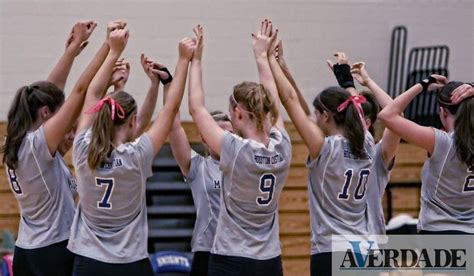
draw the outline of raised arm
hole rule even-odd
[[[50,153],[53,155],[64,138],[64,135],[70,131],[79,116],[84,100],[88,85],[108,52],[108,46],[104,43],[77,81],[72,91],[65,102],[54,116],[44,123],[44,130],[46,139]],[[90,32],[95,26],[95,22],[91,25],[81,24],[75,28],[75,34],[71,43],[72,44],[80,44],[76,41],[84,41],[84,38],[90,36]]]
[[[193,55],[195,44],[191,39],[185,38],[179,42],[179,59],[175,71],[173,80],[170,84],[167,101],[160,112],[157,119],[156,119],[147,133],[151,138],[153,144],[154,154],[157,154],[169,134],[174,119],[179,109],[183,97],[189,62]]]
[[[365,67],[365,62],[356,62],[351,67],[351,73],[354,78],[363,86],[368,88],[372,92],[376,98],[381,108],[385,107],[393,102],[393,99],[389,96],[387,92],[380,87],[376,82],[371,79]]]
[[[88,44],[87,40],[90,36],[97,25],[94,21],[82,21],[77,23],[76,23],[70,33],[66,42],[65,52],[63,54],[48,76],[47,81],[48,81],[54,84],[62,90],[64,90],[66,82],[70,72],[75,57],[79,55],[82,51]],[[84,34],[83,30],[87,30]]]
[[[350,94],[354,96],[358,95],[357,91],[354,84],[353,78],[350,71],[350,67],[347,55],[343,52],[338,52],[333,55],[337,58],[337,63],[333,65],[332,61],[328,60],[327,61],[328,66],[333,72],[340,86],[350,93]]]
[[[142,104],[138,112],[137,117],[137,121],[136,128],[134,132],[134,137],[137,137],[141,135],[149,124],[155,108],[158,96],[159,87],[160,79],[167,79],[171,77],[167,72],[158,69],[165,68],[162,64],[155,62],[147,57],[142,53],[140,58],[142,66],[146,74],[150,80],[150,85],[148,91]]]
[[[202,83],[202,69],[201,65],[203,48],[203,28],[199,24],[194,30],[196,37],[196,47],[191,64],[188,89],[189,94],[188,98],[189,102],[189,111],[202,137],[216,154],[220,155],[221,149],[221,141],[225,132],[215,121],[205,107],[204,98],[204,93]]]
[[[269,61],[271,69],[275,78],[278,93],[281,101],[297,130],[308,148],[311,159],[318,157],[324,142],[324,134],[311,120],[304,111],[293,85],[289,82],[274,55],[269,55]]]
[[[169,137],[170,146],[174,157],[181,170],[182,173],[186,178],[190,170],[191,158],[191,147],[188,139],[184,129],[181,124],[180,116],[179,111],[174,119],[173,123]],[[165,89],[163,99],[165,105],[167,100],[169,96],[167,89]]]
[[[169,140],[172,152],[175,159],[180,168],[183,175],[184,175],[186,178],[190,169],[191,155],[191,147],[188,139],[184,129],[181,124],[180,116],[179,111],[175,117],[172,124],[171,131],[169,135]],[[168,99],[169,95],[169,88],[170,84],[168,83],[164,86],[163,105],[165,105]]]
[[[285,76],[291,84],[296,92],[301,105],[306,115],[311,117],[312,115],[309,106],[303,96],[296,82],[291,73],[284,57],[283,45],[281,40],[279,40],[277,46],[276,53],[276,57]]]
[[[83,108],[83,111],[80,117],[76,133],[77,134],[91,126],[93,119],[93,114],[88,114],[87,111],[91,109],[105,94],[114,66],[128,42],[129,33],[127,29],[115,29],[109,34],[108,42],[110,49],[102,65],[93,78],[88,88]]]
[[[253,49],[255,56],[256,63],[260,81],[263,85],[273,96],[279,109],[281,105],[279,100],[278,93],[274,77],[270,68],[269,62],[268,58],[270,49],[273,43],[275,43],[277,38],[278,30],[274,30],[271,22],[266,19],[261,22],[260,28],[256,35],[252,33],[252,39]],[[281,129],[285,128],[282,117],[280,112],[276,122],[276,126]]]
[[[370,89],[374,95],[380,105],[382,109],[393,102],[393,99],[374,81],[370,77],[368,73],[365,68],[365,62],[357,62],[351,66],[351,72],[353,76],[361,85]],[[388,166],[392,161],[396,154],[397,154],[400,142],[400,137],[388,128],[385,128],[382,138],[381,142],[381,146],[383,158],[385,165]]]
[[[113,86],[113,91],[115,92],[120,91],[124,91],[126,83],[127,83],[130,72],[130,63],[124,60],[124,58],[120,58],[116,63],[113,69],[113,72],[110,80],[108,85],[109,87]]]
[[[415,85],[397,97],[392,103],[387,106],[379,113],[378,118],[382,123],[397,135],[403,139],[426,150],[429,154],[433,153],[435,140],[433,128],[419,125],[401,116],[402,113],[411,101],[420,93],[424,91],[422,84],[415,84]],[[427,83],[433,83],[433,85],[441,86],[447,83],[447,79],[445,77],[437,75],[432,75]]]

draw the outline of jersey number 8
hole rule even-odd
[[[474,181],[474,167],[467,169],[467,172],[472,173],[466,177],[465,182],[463,188],[463,192],[474,192],[474,185],[470,185],[472,181],[473,183]]]
[[[8,168],[8,171],[9,181],[13,191],[17,194],[21,195],[22,194],[22,190],[18,182],[17,176],[16,175],[15,170],[11,169]]]
[[[260,192],[266,194],[266,196],[260,196],[256,198],[256,201],[259,206],[268,206],[271,202],[273,198],[274,187],[276,180],[276,178],[274,174],[265,174],[260,177],[260,179],[259,188]]]

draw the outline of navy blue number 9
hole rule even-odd
[[[11,169],[8,169],[9,181],[11,185],[13,191],[17,194],[22,194],[22,190],[18,182],[17,176],[16,175],[15,170]]]
[[[112,207],[112,202],[110,202],[110,198],[113,192],[114,180],[113,178],[96,178],[96,185],[99,186],[105,185],[107,186],[104,193],[102,200],[97,202],[97,207],[100,209],[111,209]]]
[[[257,197],[256,201],[258,205],[263,206],[268,206],[272,200],[273,198],[274,187],[276,178],[275,175],[271,174],[265,174],[261,176],[260,181],[259,188],[260,192],[261,192],[267,195],[265,196],[266,197],[262,196]]]

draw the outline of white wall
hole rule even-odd
[[[132,62],[132,72],[126,90],[133,93],[140,103],[147,89],[148,81],[139,64],[139,54],[143,52],[173,68],[177,55],[177,43],[181,37],[192,35],[192,27],[199,23],[205,26],[206,38],[205,45],[204,77],[207,105],[210,109],[226,110],[228,96],[234,84],[244,80],[256,80],[257,76],[251,48],[251,32],[256,30],[259,20],[270,17],[280,30],[280,34],[284,41],[286,58],[307,100],[312,100],[315,94],[327,86],[335,84],[333,77],[326,67],[325,61],[336,50],[347,51],[352,61],[365,60],[373,78],[385,88],[387,79],[391,30],[394,26],[402,24],[408,27],[408,49],[415,46],[447,44],[451,51],[450,61],[451,79],[474,81],[474,57],[473,53],[474,23],[474,0],[385,0],[359,1],[299,0],[295,1],[235,0],[205,1],[185,0],[138,1],[126,0],[84,1],[76,0],[62,1],[54,0],[48,1],[0,0],[0,85],[0,120],[5,120],[10,103],[18,87],[46,77],[49,71],[62,53],[65,38],[74,22],[87,19],[96,20],[99,24],[87,48],[75,62],[66,90],[67,94],[80,73],[105,37],[105,27],[108,20],[123,19],[128,20],[131,36],[124,56]],[[181,111],[183,118],[190,119],[187,110],[187,98],[184,98]]]

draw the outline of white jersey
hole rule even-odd
[[[50,154],[46,140],[43,125],[36,130],[28,133],[23,140],[18,152],[18,161],[16,169],[10,169],[6,165],[6,174],[11,186],[13,193],[19,204],[21,216],[16,246],[26,249],[36,249],[69,239],[69,233],[75,210],[74,196],[75,192],[75,180],[58,151],[54,156]]]
[[[366,193],[369,218],[369,233],[379,235],[385,234],[385,222],[383,210],[382,201],[385,189],[389,181],[390,176],[390,172],[394,165],[394,158],[387,167],[383,159],[383,153],[380,141],[375,147],[375,155],[373,161],[370,176],[369,174],[368,185],[369,188]]]
[[[291,141],[286,131],[272,128],[270,132],[270,139],[268,147],[255,141],[242,138],[227,131],[222,139],[221,145],[220,166],[223,173],[222,190],[222,199],[214,243],[211,252],[220,255],[244,257],[261,260],[271,259],[281,254],[279,235],[278,206],[279,198],[287,177],[291,159]]]
[[[426,159],[422,171],[421,208],[419,217],[418,230],[437,231],[457,230],[469,233],[474,233],[474,168],[470,168],[457,157],[454,141],[454,132],[448,133],[434,128],[435,140],[434,151],[430,157]]]
[[[92,171],[89,167],[87,159],[91,137],[91,129],[79,134],[74,141],[73,152],[73,157],[78,179],[78,189],[80,200],[71,229],[71,235],[69,240],[68,249],[77,254],[103,262],[112,263],[128,263],[148,258],[147,246],[148,230],[145,192],[146,179],[152,175],[153,147],[150,139],[147,134],[143,134],[133,142],[123,144],[113,150],[109,159]]]
[[[331,240],[331,235],[365,235],[369,233],[368,224],[367,197],[367,191],[372,189],[368,180],[371,173],[375,145],[372,137],[367,131],[364,144],[365,157],[359,160],[351,153],[349,141],[341,135],[330,136],[325,138],[319,157],[308,162],[309,174],[309,196],[312,238],[312,245],[311,254],[323,253],[332,251]]]
[[[210,157],[204,157],[192,151],[190,169],[185,181],[190,185],[196,210],[196,219],[191,244],[193,252],[200,251],[204,251],[208,252],[211,250],[215,234],[220,205],[221,185],[222,173],[219,168],[219,161],[215,160]]]

